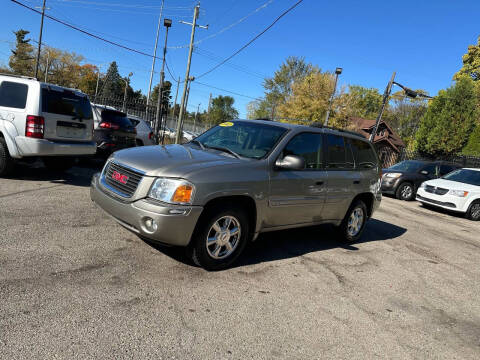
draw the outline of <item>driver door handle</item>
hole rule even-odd
[[[319,181],[315,182],[315,185],[320,186],[324,184],[324,181]]]
[[[360,184],[361,181],[359,180],[355,180],[354,179],[353,184]]]

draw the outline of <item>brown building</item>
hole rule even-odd
[[[384,168],[393,165],[396,161],[398,156],[406,146],[398,135],[387,123],[382,120],[379,125],[376,135],[373,142]],[[368,139],[373,131],[375,124],[375,120],[372,120],[360,118],[350,118],[356,130]]]

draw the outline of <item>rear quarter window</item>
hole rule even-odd
[[[351,147],[355,158],[356,168],[361,169],[372,169],[377,167],[377,159],[375,151],[371,145],[365,141],[360,140],[356,139],[350,139]]]
[[[25,84],[6,81],[3,81],[0,86],[0,106],[13,108],[20,109],[25,109],[26,105],[27,98],[28,92],[28,85]]]

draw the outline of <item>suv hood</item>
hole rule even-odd
[[[203,150],[188,146],[182,145],[168,145],[164,146],[156,145],[154,146],[144,146],[122,150],[114,153],[113,160],[118,163],[126,165],[144,172],[149,176],[187,177],[190,173],[207,167],[228,165],[242,163],[248,160],[235,159],[231,157],[215,150]]]
[[[472,192],[480,192],[480,187],[478,186],[468,184],[449,180],[443,179],[435,179],[424,182],[424,184],[437,187],[446,188],[444,189],[460,190]]]

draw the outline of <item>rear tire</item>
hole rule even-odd
[[[356,200],[358,201],[353,202],[346,214],[342,222],[337,228],[339,232],[342,242],[349,243],[353,243],[359,240],[363,234],[368,216],[367,208],[364,202],[360,200]]]
[[[45,166],[48,170],[56,172],[63,172],[69,170],[75,163],[76,158],[68,157],[46,157],[42,159]]]
[[[467,218],[474,221],[480,221],[480,201],[476,200],[477,201],[473,201],[466,213],[466,218]]]
[[[229,206],[219,206],[206,211],[199,220],[190,244],[187,250],[189,256],[195,264],[209,271],[221,270],[230,266],[240,255],[243,251],[249,239],[250,235],[248,218],[242,209]]]
[[[6,143],[5,139],[2,137],[0,137],[0,177],[6,176],[6,175],[10,174],[13,169],[14,164],[13,160],[10,155]]]
[[[415,189],[413,184],[409,182],[402,182],[398,187],[396,193],[396,198],[400,200],[408,201],[412,201],[414,199],[415,195]]]

